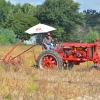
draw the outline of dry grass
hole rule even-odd
[[[74,66],[74,67],[71,71],[65,70],[53,70],[47,69],[43,70],[31,67],[34,63],[35,64],[33,52],[34,51],[37,56],[41,53],[42,49],[40,46],[36,46],[35,49],[32,49],[21,56],[22,59],[23,57],[23,64],[20,66],[16,66],[20,68],[19,69],[16,73],[13,69],[14,66],[9,64],[6,66],[2,66],[2,62],[1,64],[0,73],[0,100],[67,100],[71,98],[76,98],[80,96],[87,95],[91,96],[96,95],[100,95],[100,72],[94,73],[96,72],[89,72],[88,70],[90,66],[92,64],[91,62],[87,63],[87,62],[84,63],[79,66]],[[9,46],[1,46],[0,51],[0,56],[1,58],[5,56],[5,54],[13,47]],[[19,46],[11,55],[15,56],[16,55],[24,50],[25,50],[30,47],[28,46]],[[6,69],[6,67],[8,68],[10,69]]]

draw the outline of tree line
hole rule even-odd
[[[55,36],[58,40],[59,41],[68,41],[70,42],[83,40],[81,41],[85,42],[94,42],[95,40],[95,38],[99,38],[100,32],[100,12],[96,12],[96,10],[85,10],[82,12],[79,11],[80,4],[77,2],[72,1],[74,0],[45,0],[43,4],[35,6],[28,3],[26,3],[22,5],[20,3],[15,5],[13,5],[10,1],[0,0],[0,44],[15,44],[18,40],[23,38],[27,40],[28,39],[33,35],[26,34],[25,31],[29,28],[39,23],[41,23],[49,25],[54,27],[58,29],[57,30],[52,32],[52,35],[55,39]]]

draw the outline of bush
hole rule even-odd
[[[16,36],[12,30],[2,28],[1,26],[0,29],[0,44],[3,45],[15,44],[18,40],[17,38],[16,40]]]
[[[87,34],[85,35],[83,41],[88,43],[93,42],[95,42],[96,38],[99,38],[99,33],[97,31],[93,30],[92,30]]]

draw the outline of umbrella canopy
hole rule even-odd
[[[25,32],[29,34],[40,33],[46,33],[47,32],[56,30],[56,28],[43,24],[40,24],[40,23],[32,27],[25,31]]]

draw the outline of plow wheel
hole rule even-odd
[[[96,72],[100,71],[100,65],[99,64],[95,64],[90,67],[90,71],[92,71]]]
[[[69,70],[73,68],[74,64],[74,62],[68,61],[67,61],[63,63],[63,66],[65,70]]]
[[[37,60],[37,64],[40,69],[48,68],[53,69],[61,69],[63,64],[62,61],[62,60],[59,54],[51,50],[47,51],[45,51],[40,54]]]

